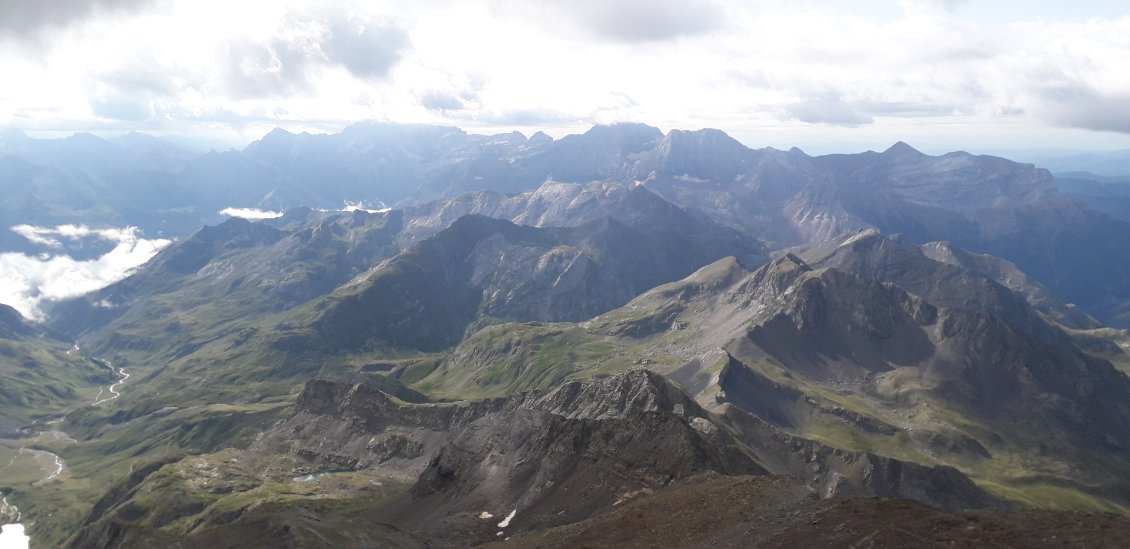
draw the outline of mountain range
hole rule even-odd
[[[87,295],[50,304],[40,325],[0,306],[3,448],[21,465],[27,444],[66,463],[52,478],[0,485],[37,518],[30,531],[37,544],[82,547],[205,546],[232,539],[245,544],[458,546],[510,539],[537,546],[558,535],[593,540],[595,525],[619,523],[629,508],[664,536],[674,536],[656,506],[729,495],[789,517],[835,516],[854,505],[842,529],[863,529],[879,511],[914,516],[941,532],[956,512],[1014,529],[1017,539],[1030,539],[1040,520],[1071,522],[1063,511],[1111,512],[1085,520],[1119,527],[1130,506],[1130,390],[1127,325],[1130,308],[1130,224],[1113,208],[1100,209],[1065,192],[1067,179],[1031,165],[959,152],[930,157],[901,142],[882,152],[812,157],[799,150],[750,149],[718,130],[664,132],[642,124],[618,124],[555,140],[541,134],[470,135],[455,128],[359,124],[332,136],[272,132],[242,151],[192,153],[139,135],[106,142],[90,135],[45,142],[5,133],[0,158],[14,168],[3,205],[12,223],[133,225],[178,238],[122,280]],[[729,522],[684,538],[726,544],[792,539],[803,525],[791,519],[773,522],[714,511]],[[279,211],[260,222],[218,216],[228,206]],[[9,235],[9,249],[33,249]],[[709,519],[687,510],[688,522]]]
[[[4,218],[14,225],[50,226],[72,222],[138,226],[148,235],[186,236],[203,222],[218,223],[222,208],[241,207],[280,211],[299,206],[334,209],[349,203],[420,205],[472,191],[463,201],[495,202],[494,208],[517,208],[499,196],[488,198],[475,190],[509,194],[533,191],[547,183],[638,182],[674,205],[703,212],[717,223],[736,228],[774,248],[824,240],[859,228],[876,227],[885,234],[901,234],[919,243],[947,239],[970,251],[1003,257],[1068,301],[1108,324],[1122,325],[1125,304],[1110,296],[1126,295],[1130,281],[1119,265],[1126,264],[1124,247],[1115,245],[1126,237],[1129,223],[1105,216],[1058,190],[1055,178],[1044,170],[994,157],[955,153],[932,158],[900,142],[885,152],[811,157],[798,150],[750,149],[718,130],[663,132],[641,124],[600,125],[585,133],[554,140],[542,134],[527,138],[517,133],[484,136],[470,135],[455,128],[364,123],[330,135],[291,134],[278,129],[241,151],[193,154],[142,135],[108,142],[86,134],[62,140],[34,140],[21,135],[6,136],[0,158],[11,165],[0,185],[12,192],[4,203]],[[6,232],[0,242],[6,249],[31,249],[23,238]]]

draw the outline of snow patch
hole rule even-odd
[[[381,214],[389,212],[393,209],[387,206],[383,201],[378,200],[379,206],[372,206],[364,201],[352,202],[345,200],[343,208],[339,209],[313,208],[315,211],[324,212],[350,212],[361,211],[373,214]]]
[[[388,207],[383,202],[379,201],[380,203],[379,207],[374,207],[370,206],[363,201],[353,202],[346,201],[343,211],[349,212],[358,211],[363,211],[369,213],[386,213],[392,210]]]
[[[30,537],[25,534],[24,526],[20,524],[5,524],[0,527],[0,549],[28,549],[30,542]]]
[[[498,528],[507,528],[516,514],[516,509],[514,509],[505,519],[498,524]]]

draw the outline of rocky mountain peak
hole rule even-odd
[[[646,143],[662,138],[664,134],[657,128],[641,123],[619,122],[607,125],[599,124],[594,126],[583,135],[587,138],[617,142],[626,148],[637,149]]]
[[[722,130],[707,128],[695,131],[673,130],[664,137],[664,145],[672,150],[677,150],[681,147],[687,149],[679,152],[686,154],[702,154],[712,150],[712,155],[742,155],[750,152],[751,150]]]
[[[813,271],[811,266],[795,254],[789,252],[775,260],[763,268],[766,278],[772,280],[780,280],[787,279],[789,284],[802,274]]]
[[[898,141],[882,153],[885,156],[900,158],[910,158],[927,156],[910,145],[902,141]]]
[[[245,148],[245,152],[251,155],[259,157],[287,154],[290,150],[298,141],[302,134],[298,134],[292,133],[282,128],[274,128],[260,139],[251,143]]]
[[[537,408],[566,417],[596,419],[617,418],[640,413],[663,412],[702,417],[706,415],[697,404],[662,376],[651,371],[639,369],[622,373],[594,382],[572,382],[564,384],[538,400]]]
[[[761,267],[726,291],[735,299],[746,305],[756,302],[766,305],[775,301],[799,279],[805,274],[813,271],[812,267],[790,252]]]

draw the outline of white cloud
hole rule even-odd
[[[399,2],[385,0],[363,2],[168,0],[168,7],[117,9],[115,18],[91,16],[59,33],[35,55],[0,45],[0,69],[6,76],[0,95],[0,125],[53,130],[127,129],[196,132],[255,140],[275,126],[297,131],[336,131],[356,119],[457,124],[474,131],[543,130],[558,136],[598,123],[631,120],[669,128],[720,127],[754,146],[791,145],[834,134],[847,145],[947,139],[958,147],[989,136],[1019,145],[1069,145],[1071,141],[1105,147],[1130,146],[1124,123],[1108,124],[1081,96],[1049,95],[1048,90],[1087,90],[1104,105],[1118,106],[1130,93],[1130,12],[1107,3],[931,0],[759,3],[732,0],[583,0],[578,2],[518,0]]]
[[[835,95],[813,98],[782,107],[778,114],[786,119],[793,119],[812,124],[823,124],[850,127],[874,123],[874,118],[855,107],[843,101]]]
[[[257,220],[277,218],[283,216],[283,212],[270,211],[266,210],[261,210],[253,208],[235,208],[229,207],[218,212],[222,215],[241,218],[251,220]]]
[[[94,237],[117,243],[114,248],[96,259],[80,261],[65,255],[51,255],[33,256],[21,253],[0,253],[0,302],[12,306],[25,316],[34,320],[41,320],[43,316],[42,305],[46,302],[62,300],[95,291],[124,278],[172,241],[164,239],[143,239],[136,228],[110,229],[94,229],[81,225],[66,225],[50,228],[22,225],[12,228],[34,242],[53,247],[62,246],[61,239],[76,240],[87,237]]]
[[[663,41],[710,32],[721,28],[725,21],[725,13],[717,2],[705,0],[502,0],[497,3],[496,13],[519,16],[539,26],[570,37],[580,36],[625,43],[645,43]]]
[[[138,229],[134,227],[93,229],[85,225],[67,224],[54,227],[40,227],[23,224],[11,227],[12,231],[17,233],[34,243],[54,248],[60,248],[63,244],[61,240],[79,241],[85,238],[92,237],[112,242],[124,243],[138,240]]]
[[[371,18],[367,20],[354,18],[338,17],[328,21],[327,33],[323,38],[323,48],[329,61],[341,65],[353,76],[363,79],[382,79],[387,77],[392,69],[401,59],[409,45],[409,39],[406,31],[393,21]]]

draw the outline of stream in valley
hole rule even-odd
[[[50,428],[64,420],[65,414],[42,422],[48,430],[39,430],[39,419],[26,427],[27,436],[23,438],[0,440],[0,447],[16,451],[6,464],[0,464],[0,487],[4,486],[6,479],[5,474],[13,472],[20,460],[32,459],[44,476],[30,483],[33,488],[56,479],[66,470],[66,464],[61,457],[51,452],[29,447],[30,444],[49,442],[77,442],[65,433]],[[31,539],[26,533],[22,513],[17,506],[10,502],[7,494],[3,494],[3,498],[0,502],[0,549],[27,549]],[[122,397],[121,388],[131,375],[122,368],[115,369],[109,361],[94,359],[108,368],[118,376],[117,382],[105,387],[99,387],[99,392],[89,406],[98,406]]]
[[[130,376],[123,368],[119,368],[115,371],[114,367],[109,361],[98,359],[93,360],[103,364],[118,375],[119,379],[114,383],[109,386],[107,392],[101,386],[98,393],[91,405],[97,406],[106,402],[112,401],[120,397],[121,393],[118,390]],[[108,395],[106,398],[102,398],[105,391]]]

